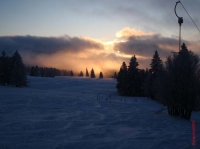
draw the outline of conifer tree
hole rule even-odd
[[[89,77],[89,73],[86,67],[86,77]]]
[[[91,78],[95,78],[96,77],[95,74],[94,69],[92,68],[91,72],[91,76],[90,74]]]
[[[117,76],[117,72],[115,72],[113,78],[115,78],[116,80]]]
[[[32,65],[30,72],[30,76],[36,76],[35,69],[34,65],[33,67]]]
[[[12,58],[12,65],[11,80],[11,84],[16,86],[17,87],[27,86],[27,82],[26,69],[24,65],[21,57],[19,53],[18,52],[17,50],[13,55]]]
[[[84,76],[82,70],[79,75],[81,77],[83,77]]]
[[[103,73],[101,72],[100,71],[99,78],[103,78]]]
[[[166,64],[166,73],[167,75],[165,79],[166,80],[164,85],[165,87],[165,102],[167,103],[168,107],[168,111],[169,115],[174,115],[186,118],[186,119],[190,119],[191,115],[191,113],[195,108],[195,104],[199,99],[200,95],[199,90],[200,85],[199,70],[200,72],[199,63],[200,61],[198,56],[191,51],[189,51],[185,45],[184,43],[180,52],[180,53],[176,54],[175,53],[173,57],[168,57]]]
[[[5,85],[9,85],[11,74],[11,61],[9,57],[7,56],[6,55],[5,51],[2,51],[2,55],[0,57],[0,84]]]
[[[127,92],[128,94],[126,95],[131,96],[140,96],[142,93],[141,86],[142,88],[142,83],[139,73],[138,65],[139,65],[135,56],[135,55],[131,58],[128,68],[128,72],[127,79],[128,85]]]
[[[72,70],[70,72],[70,76],[74,76],[74,74]]]
[[[163,70],[163,63],[159,56],[158,52],[156,51],[158,50],[156,50],[153,56],[153,58],[150,65],[150,72],[153,77],[156,78],[156,77],[161,70]]]
[[[149,69],[150,75],[148,79],[149,79],[148,81],[150,82],[145,82],[150,84],[146,85],[149,88],[146,90],[150,90],[148,91],[149,93],[151,98],[157,100],[161,100],[159,99],[158,99],[158,95],[156,99],[156,96],[156,94],[157,96],[160,91],[161,93],[161,90],[160,90],[162,86],[159,85],[160,82],[158,81],[161,81],[161,74],[163,70],[163,63],[159,56],[158,52],[156,51],[158,50],[156,50],[153,56],[153,58],[150,65],[150,71]]]
[[[125,62],[123,62],[121,67],[120,68],[119,73],[118,71],[117,82],[118,82],[116,86],[117,89],[120,95],[124,95],[123,96],[127,94],[127,89],[126,91],[127,87],[127,83],[128,85],[127,78],[127,66]]]

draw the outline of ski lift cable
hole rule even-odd
[[[186,9],[183,5],[181,1],[179,1],[182,6],[192,21],[193,23],[196,27],[200,34],[200,30],[190,15]]]

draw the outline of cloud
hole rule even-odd
[[[139,36],[150,35],[153,33],[146,33],[140,30],[137,30],[133,28],[127,27],[124,28],[116,33],[116,37],[120,38],[124,37],[125,38],[133,36]]]
[[[75,52],[77,53],[84,50],[89,49],[96,49],[101,50],[105,47],[102,44],[94,41],[76,37],[71,37],[67,36],[61,37],[46,37],[26,36],[14,36],[12,37],[6,36],[4,37],[0,37],[0,49],[3,49],[10,53],[10,51],[14,51],[17,50],[20,52],[24,52],[28,51],[37,54],[49,54],[56,53],[59,51],[71,52]]]
[[[126,27],[117,33],[122,41],[120,42],[116,42],[113,49],[117,52],[118,51],[120,51],[120,54],[125,57],[132,57],[130,56],[136,55],[137,58],[140,65],[139,67],[142,68],[149,67],[152,57],[156,49],[163,61],[165,61],[167,56],[171,55],[171,52],[178,52],[178,48],[179,40],[175,37],[165,37],[160,34],[146,33],[144,31],[140,31]],[[183,42],[187,45],[188,49],[193,51],[197,54],[200,54],[199,49],[200,49],[200,45],[199,41],[193,41],[183,40],[180,42],[184,43]]]

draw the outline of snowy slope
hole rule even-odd
[[[30,87],[24,88],[4,87],[0,86],[0,149],[88,149],[181,149],[200,148],[200,112],[193,113],[192,120],[196,120],[196,145],[192,147],[192,125],[190,121],[179,119],[181,118],[168,117],[166,109],[163,112],[156,114],[163,106],[144,98],[121,97],[116,94],[116,80],[112,79],[99,79],[67,77],[45,78],[29,77]]]

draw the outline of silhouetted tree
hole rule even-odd
[[[127,90],[127,95],[130,96],[140,96],[142,93],[141,86],[142,88],[142,82],[139,72],[138,65],[139,65],[135,56],[135,54],[131,59],[128,67],[128,71],[127,80],[128,84],[126,85],[128,85]]]
[[[158,52],[156,51],[158,50],[156,50],[153,56],[153,58],[150,65],[150,72],[153,78],[156,78],[158,74],[162,69],[163,71],[163,63],[159,56]]]
[[[26,69],[24,65],[21,57],[19,53],[18,52],[17,50],[13,55],[12,58],[12,65],[11,80],[11,84],[16,86],[17,87],[27,86],[27,82]]]
[[[11,74],[11,59],[7,56],[6,55],[5,51],[2,51],[2,55],[0,57],[0,84],[5,85],[9,85]]]
[[[84,76],[82,70],[79,75],[79,76],[83,77]]]
[[[166,64],[166,74],[165,83],[163,84],[165,87],[164,94],[165,98],[165,102],[168,106],[168,111],[169,115],[174,115],[186,118],[186,119],[190,119],[192,110],[196,109],[195,108],[195,104],[199,99],[200,95],[199,90],[200,84],[199,71],[200,73],[199,62],[199,57],[191,51],[188,51],[187,47],[183,43],[180,53],[172,55],[174,56],[172,57],[168,57]]]
[[[92,67],[91,74],[91,76],[90,74],[91,78],[95,78],[95,73]]]
[[[86,77],[89,77],[89,74],[87,68],[86,69]]]
[[[117,78],[117,72],[115,72],[113,78]]]
[[[72,70],[70,72],[70,76],[74,76],[74,74]]]
[[[30,72],[30,76],[41,76],[40,72],[41,74],[40,68],[36,65],[37,66],[32,66]]]
[[[150,83],[146,86],[148,86],[149,93],[151,98],[157,100],[158,100],[160,99],[156,99],[156,92],[158,93],[161,86],[160,87],[159,82],[160,80],[158,79],[161,79],[159,74],[161,74],[163,70],[163,63],[159,56],[158,52],[156,50],[153,56],[153,59],[151,61],[150,68],[149,73],[150,71],[150,75],[148,77],[149,80],[147,80],[149,81],[144,83]]]
[[[127,91],[126,88],[127,90],[127,66],[125,62],[123,62],[121,67],[118,73],[117,80],[118,83],[117,83],[116,87],[120,95],[126,95]]]
[[[145,72],[145,76],[142,86],[142,90],[144,94],[144,96],[148,97],[149,99],[151,95],[150,89],[151,87],[151,77],[150,73],[148,69],[146,69]]]
[[[103,78],[103,73],[101,72],[100,71],[99,78]]]

